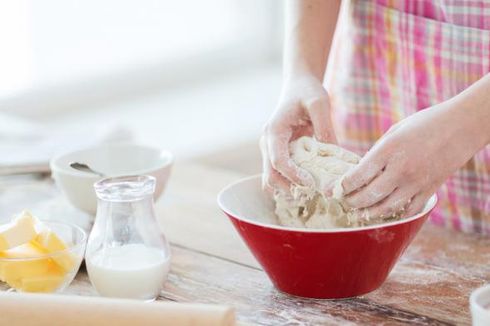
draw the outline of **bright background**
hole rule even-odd
[[[261,129],[275,105],[280,87],[280,62],[283,8],[281,0],[103,0],[8,0],[0,2],[0,150],[13,149],[19,160],[37,159],[29,153],[37,149],[46,153],[91,139],[97,134],[117,129],[129,130],[138,140],[170,149],[180,157],[189,157],[215,152],[220,149],[258,141]],[[43,146],[32,146],[39,139],[43,139]]]

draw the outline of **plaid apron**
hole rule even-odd
[[[350,0],[343,3],[328,69],[326,84],[332,99],[334,125],[341,145],[362,155],[395,123],[411,114],[455,96],[490,71],[490,1],[464,0],[442,0],[438,1],[422,0]],[[490,235],[490,146],[487,146],[447,180],[438,192],[439,202],[431,217],[432,222],[466,232],[475,232]]]

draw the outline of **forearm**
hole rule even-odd
[[[458,123],[458,127],[462,129],[462,137],[467,137],[472,140],[472,144],[476,152],[490,143],[490,74],[487,74],[464,91],[448,101],[449,108],[456,117]]]
[[[312,75],[321,80],[323,79],[338,16],[340,5],[340,0],[289,0],[287,4],[286,15],[285,48],[284,46],[284,73],[285,79],[294,78],[303,75]]]

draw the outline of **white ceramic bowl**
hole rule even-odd
[[[128,175],[153,175],[156,179],[155,201],[161,195],[167,183],[173,162],[173,156],[170,152],[154,147],[136,144],[124,143],[117,144],[105,144],[81,150],[66,153],[53,158],[50,163],[53,179],[72,205],[92,215],[96,213],[97,201],[93,184],[103,178],[93,174],[76,170],[69,166],[72,162],[85,163],[95,170],[104,174],[108,177],[112,177]]]
[[[470,307],[472,315],[472,325],[477,326],[486,326],[490,325],[490,283],[473,291],[470,297]]]

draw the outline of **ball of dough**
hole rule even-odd
[[[355,224],[350,213],[342,206],[342,193],[341,178],[345,173],[359,162],[359,156],[334,144],[321,143],[310,137],[304,136],[290,143],[290,155],[294,162],[307,171],[313,176],[315,183],[313,188],[296,185],[292,185],[290,193],[279,192],[275,193],[276,208],[275,212],[281,224],[287,226],[313,228],[327,228],[344,227]],[[333,189],[333,197],[324,197],[325,189]]]

